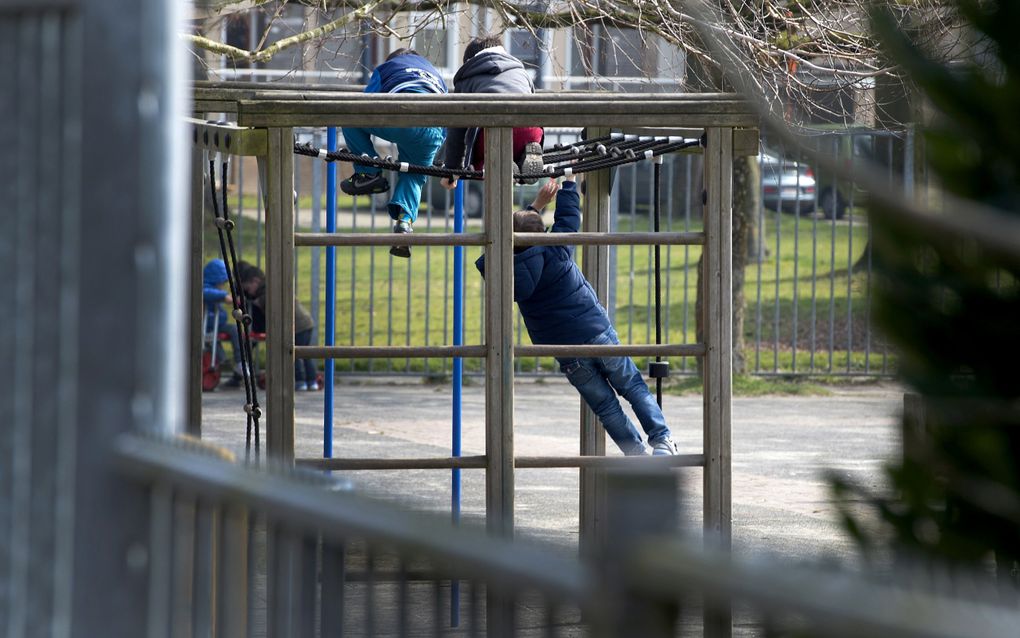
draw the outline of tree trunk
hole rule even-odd
[[[733,243],[732,294],[733,316],[733,373],[737,375],[746,373],[744,329],[745,303],[744,292],[745,273],[748,262],[750,238],[754,235],[757,218],[759,191],[759,167],[755,157],[735,157],[733,164],[733,184],[732,239]]]
[[[744,284],[746,267],[749,261],[749,240],[754,234],[757,221],[759,190],[759,168],[755,157],[736,157],[733,164],[732,254],[733,260],[732,277],[733,337],[733,354],[732,369],[734,374],[746,374],[746,366],[744,350],[744,319],[745,311]],[[695,310],[696,324],[696,340],[704,343],[703,308],[703,289],[704,273],[703,259],[699,258],[697,269],[698,284],[696,288]],[[697,362],[698,373],[701,374],[703,361],[699,358]]]

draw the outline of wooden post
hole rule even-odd
[[[513,209],[511,156],[512,128],[490,128],[485,130],[485,224],[488,243],[485,250],[486,374],[486,521],[488,533],[495,536],[512,537],[514,529],[513,363],[513,256],[512,215]],[[487,596],[487,635],[494,637],[508,635],[513,625],[513,606],[511,602],[490,592]]]
[[[604,505],[604,477],[601,471],[594,469],[581,469],[579,486],[580,552],[585,556],[599,541],[599,531]],[[587,172],[584,177],[586,194],[583,200],[582,232],[610,232],[610,170]],[[616,274],[609,272],[609,246],[584,246],[582,250],[582,271],[595,290],[600,301],[608,308],[609,279]],[[580,454],[588,456],[604,456],[606,447],[605,431],[594,412],[581,399],[580,404]],[[609,128],[587,128],[588,138],[598,137],[611,133]]]
[[[487,528],[492,535],[512,537],[514,524],[513,407],[513,319],[512,178],[510,150],[512,128],[486,129],[485,138],[486,175],[485,180],[485,221],[488,240],[485,264],[486,298],[486,446],[487,464],[486,483],[487,495],[486,502]]]
[[[204,336],[202,332],[204,309],[202,290],[203,244],[203,227],[205,154],[201,148],[194,146],[191,155],[191,201],[188,288],[189,300],[188,311],[188,351],[187,356],[188,402],[187,421],[185,425],[187,433],[197,437],[201,437],[202,401],[202,353]]]
[[[706,239],[704,248],[705,330],[706,351],[703,382],[704,418],[703,442],[705,465],[703,477],[705,543],[721,549],[729,549],[731,542],[731,516],[730,453],[731,431],[732,349],[732,162],[733,136],[731,128],[712,127],[707,129],[707,145],[704,158],[707,199],[704,218]],[[731,635],[730,609],[705,608],[705,636],[726,638]]]
[[[268,152],[264,160],[265,170],[266,249],[267,283],[266,316],[267,320],[266,413],[267,451],[273,457],[292,461],[294,456],[294,299],[293,180],[293,136],[291,128],[273,128],[268,130]]]

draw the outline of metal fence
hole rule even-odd
[[[115,456],[123,476],[149,489],[148,604],[144,612],[150,635],[285,636],[635,636],[663,638],[679,635],[727,636],[731,635],[908,636],[923,638],[1012,636],[1020,619],[1017,589],[977,574],[944,573],[934,566],[897,580],[805,566],[791,566],[774,559],[738,558],[677,537],[677,481],[669,472],[607,475],[606,531],[601,546],[578,561],[541,546],[526,546],[467,527],[359,497],[343,482],[323,474],[235,465],[201,443],[126,434],[117,441]],[[727,609],[740,602],[732,629]]]
[[[867,194],[849,178],[818,173],[793,151],[765,140],[758,158],[760,188],[749,241],[745,285],[744,328],[746,372],[759,375],[835,376],[887,376],[895,371],[895,356],[870,325],[873,274],[867,217]],[[452,249],[425,246],[407,262],[370,247],[337,249],[336,343],[355,345],[432,345],[452,342]],[[609,312],[623,342],[654,342],[652,247],[613,247],[609,255],[616,277],[610,280]],[[819,150],[840,158],[850,175],[861,162],[870,161],[883,165],[891,181],[913,190],[913,131],[858,130],[817,131],[812,138]],[[676,343],[695,342],[698,247],[667,247],[663,256],[663,340]],[[685,153],[666,156],[660,198],[664,231],[696,231],[701,229],[702,165],[698,153]],[[611,196],[613,231],[651,230],[654,190],[649,163],[641,162],[616,169]],[[253,161],[232,172],[237,210],[246,212],[239,223],[242,255],[260,264],[263,211],[256,172]],[[325,227],[325,163],[313,158],[295,157],[296,226],[316,233]],[[338,194],[337,227],[341,232],[389,232],[386,195],[352,198]],[[310,309],[321,331],[324,321],[324,261],[320,247],[300,252],[296,266],[298,299]],[[337,374],[377,374],[445,377],[450,373],[448,360],[373,360],[337,361]],[[452,195],[432,179],[425,187],[416,232],[452,232]],[[481,249],[468,247],[465,304],[467,340],[480,334],[485,321],[481,281],[472,266]],[[483,184],[470,181],[464,197],[469,229],[480,223]],[[517,358],[516,376],[555,374],[556,366],[552,359]],[[546,132],[546,147],[578,139],[581,130],[551,129]],[[298,139],[325,147],[324,130],[300,130]],[[678,375],[694,373],[696,362],[676,357],[671,366]],[[516,198],[522,208],[531,201],[538,185],[517,187]],[[518,344],[530,342],[519,314],[515,321]],[[352,169],[340,164],[341,178]],[[467,374],[479,374],[468,362]]]

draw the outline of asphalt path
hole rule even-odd
[[[736,553],[767,553],[798,561],[837,560],[851,565],[855,560],[852,542],[839,526],[825,474],[832,471],[873,488],[882,487],[882,461],[899,453],[898,423],[903,391],[893,386],[835,388],[828,396],[737,398],[733,400],[732,453],[733,542]],[[341,379],[335,394],[333,454],[338,457],[396,458],[450,456],[451,439],[451,390],[449,384],[385,383]],[[518,538],[538,540],[567,552],[576,551],[578,540],[578,471],[574,469],[519,469],[516,473],[516,529]],[[515,449],[519,456],[564,456],[577,454],[579,401],[575,391],[561,380],[519,381],[515,388]],[[424,511],[450,511],[450,470],[346,471],[356,490]],[[244,444],[243,393],[223,389],[203,396],[203,437],[236,450]],[[701,453],[701,396],[665,396],[664,410],[682,453]],[[296,395],[296,454],[300,457],[322,457],[323,392],[303,392]],[[481,385],[468,385],[463,392],[463,455],[484,454],[484,391]],[[686,535],[701,535],[701,469],[676,470],[681,486],[681,528]],[[484,514],[484,475],[482,470],[462,470],[462,508],[464,521],[480,523]],[[620,454],[609,441],[609,454]]]

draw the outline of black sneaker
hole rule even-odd
[[[544,172],[544,152],[542,146],[536,142],[529,142],[525,147],[521,162],[520,173],[526,175],[535,175]],[[521,180],[526,184],[533,184],[538,181],[538,177],[531,177]]]
[[[241,375],[234,373],[231,378],[226,380],[221,383],[221,386],[225,388],[239,388],[241,385],[243,379]]]
[[[354,173],[351,177],[341,182],[340,187],[343,192],[349,195],[362,195],[380,193],[385,192],[389,190],[389,184],[387,179],[380,173],[375,174],[361,173]]]
[[[394,223],[393,232],[399,234],[409,234],[413,232],[413,229],[410,222],[401,220]],[[410,246],[404,245],[402,246],[392,246],[389,252],[392,256],[403,258],[410,258]]]

